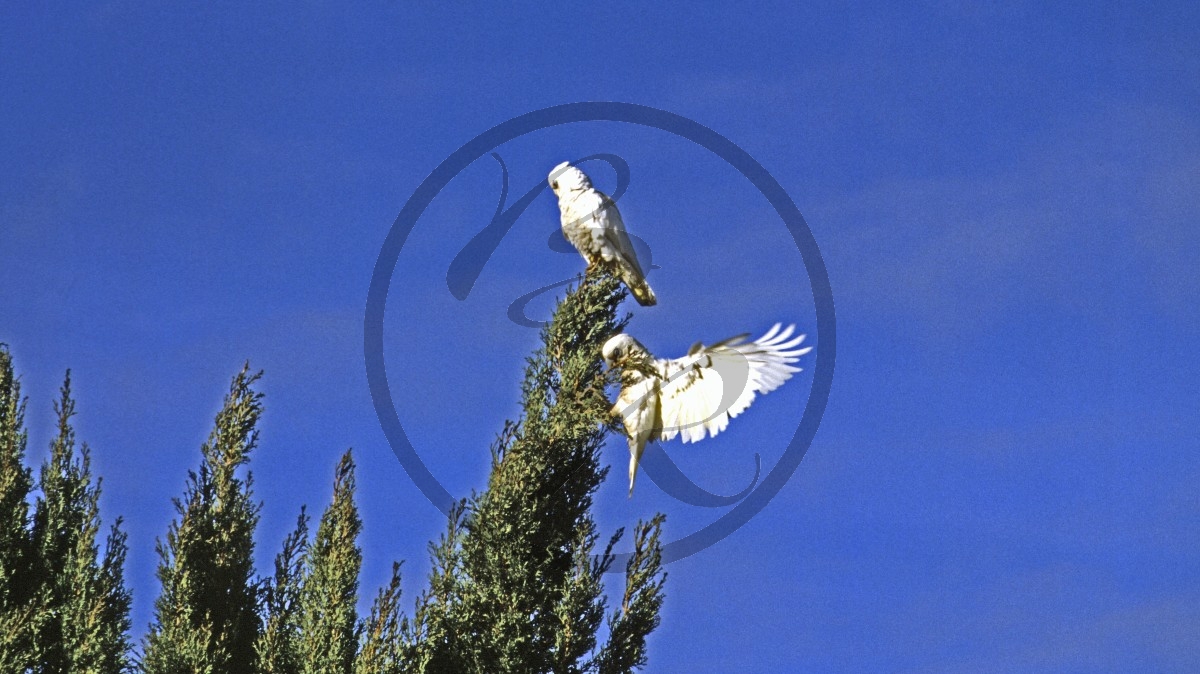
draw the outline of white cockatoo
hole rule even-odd
[[[657,440],[668,441],[680,435],[684,443],[696,442],[725,430],[730,419],[744,411],[758,394],[773,391],[801,369],[792,365],[812,347],[798,348],[805,338],[803,334],[792,338],[794,326],[783,328],[778,324],[757,340],[747,341],[747,333],[707,346],[697,342],[684,357],[676,359],[656,359],[635,339],[625,334],[618,334],[608,339],[601,350],[608,367],[620,369],[621,389],[612,413],[620,416],[627,435],[631,455],[629,467],[630,496],[633,490],[638,464],[647,443]]]
[[[656,297],[646,281],[620,214],[611,198],[594,188],[586,174],[568,162],[562,162],[551,171],[548,181],[558,200],[562,230],[565,237],[584,257],[589,267],[599,265],[609,267],[624,283],[641,306],[652,306],[656,304]]]

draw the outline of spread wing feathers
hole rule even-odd
[[[791,365],[812,348],[798,348],[806,335],[792,337],[794,326],[783,327],[777,324],[758,340],[746,341],[747,335],[731,338],[707,347],[700,345],[693,346],[688,356],[674,360],[660,359],[653,363],[660,377],[661,440],[670,440],[679,435],[684,443],[702,440],[707,436],[715,436],[726,428],[730,419],[744,411],[753,401],[758,393],[766,393],[776,389],[801,368]]]

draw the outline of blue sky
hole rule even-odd
[[[104,478],[103,515],[127,519],[136,631],[145,629],[155,593],[153,540],[162,536],[230,378],[245,359],[264,371],[267,410],[252,470],[264,506],[258,559],[264,570],[302,505],[324,509],[337,455],[352,446],[359,461],[366,595],[385,581],[392,559],[404,559],[409,598],[425,585],[425,542],[440,533],[444,518],[418,493],[391,453],[372,409],[363,366],[362,325],[367,286],[380,245],[404,201],[437,164],[474,135],[526,111],[566,102],[612,99],[663,108],[703,123],[749,151],[792,195],[820,244],[836,298],[839,340],[834,388],[817,438],[792,480],[759,516],[714,548],[671,565],[664,619],[650,646],[650,671],[1193,671],[1200,667],[1200,460],[1195,451],[1200,226],[1200,11],[1194,4],[844,3],[809,8],[762,2],[734,10],[688,5],[479,9],[309,2],[168,10],[129,1],[55,8],[4,7],[0,14],[0,340],[10,344],[30,398],[31,458],[40,462],[50,439],[51,401],[65,368],[72,368],[79,404],[78,428]],[[484,485],[488,442],[515,408],[522,365],[537,335],[504,317],[513,298],[579,272],[582,260],[546,247],[558,215],[549,193],[534,202],[499,248],[466,302],[454,300],[444,286],[448,262],[490,218],[499,194],[499,167],[485,156],[436,198],[403,251],[389,297],[385,353],[401,419],[417,450],[453,494]],[[767,202],[728,165],[687,141],[637,127],[592,122],[535,133],[498,148],[511,172],[513,200],[562,160],[607,151],[628,160],[632,179],[621,212],[653,251],[659,307],[636,311],[630,330],[659,354],[793,320],[821,347],[799,255]],[[751,478],[756,451],[769,469],[791,437],[812,381],[809,370],[753,406],[718,439],[666,449],[692,480],[716,493],[735,493]],[[711,522],[721,511],[678,504],[645,481],[630,501],[615,476],[599,492],[599,524],[608,531],[662,509],[673,539]],[[603,454],[620,475],[628,454],[616,438]],[[601,168],[595,181],[611,190],[614,176]]]

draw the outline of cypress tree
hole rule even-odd
[[[27,437],[24,425],[25,402],[21,395],[20,383],[15,374],[11,355],[6,344],[0,343],[0,672],[21,672],[33,662],[33,620],[32,591],[35,586],[32,570],[32,546],[28,500],[32,487],[31,471],[24,464]]]
[[[184,497],[174,501],[178,517],[169,527],[165,542],[160,540],[158,574],[162,587],[145,645],[143,668],[148,674],[252,672],[257,662],[256,644],[260,630],[259,586],[253,576],[253,537],[261,506],[252,500],[252,476],[239,477],[238,472],[258,443],[256,426],[262,411],[261,394],[251,388],[262,373],[250,373],[248,364],[235,376],[208,440],[203,444],[200,471],[189,471]]]
[[[333,498],[310,545],[304,510],[276,558],[274,577],[260,582],[253,576],[253,537],[261,506],[252,500],[252,476],[241,468],[256,445],[262,395],[252,388],[259,376],[245,368],[235,377],[203,450],[200,468],[189,473],[183,498],[175,500],[177,516],[158,545],[160,590],[141,665],[147,674],[254,672],[277,674],[354,674],[530,672],[618,674],[646,665],[646,637],[658,626],[665,577],[661,559],[661,515],[637,524],[620,604],[609,613],[602,580],[613,562],[619,530],[597,556],[598,533],[590,512],[593,496],[608,471],[598,461],[604,434],[617,428],[605,388],[612,383],[598,356],[602,343],[622,325],[616,310],[626,291],[604,272],[589,275],[560,302],[536,352],[527,360],[520,419],[507,423],[492,448],[492,469],[486,489],[454,507],[444,535],[430,547],[433,568],[411,623],[401,614],[399,564],[363,621],[355,613],[362,556],[357,540],[362,524],[354,502],[354,463],[348,451],[336,467]],[[125,535],[114,525],[102,557],[97,544],[99,479],[93,487],[87,446],[76,451],[68,376],[58,405],[59,431],[41,475],[42,497],[32,518],[26,505],[33,483],[24,466],[24,405],[6,348],[0,347],[0,672],[118,672],[128,668],[128,595],[122,579]],[[600,642],[607,612],[607,638]]]
[[[57,435],[51,446],[51,457],[42,467],[40,475],[41,498],[37,501],[33,529],[38,574],[36,606],[36,671],[52,673],[63,672],[116,673],[129,669],[129,613],[131,597],[123,582],[123,563],[126,552],[125,536],[116,522],[108,535],[106,553],[101,557],[97,542],[101,527],[98,503],[100,492],[99,479],[93,486],[89,450],[85,443],[76,453],[74,431],[71,420],[75,413],[68,372],[56,403]]]
[[[348,450],[342,457],[336,469],[332,502],[321,518],[315,538],[305,557],[305,575],[300,592],[300,643],[301,671],[307,674],[351,674],[359,642],[358,619],[356,608],[362,556],[357,541],[362,525],[354,500],[355,490],[354,462]]]
[[[414,633],[418,672],[541,672],[630,671],[644,662],[643,639],[656,626],[663,578],[659,538],[662,516],[639,526],[634,556],[626,573],[627,600],[609,622],[618,629],[601,648],[596,644],[606,608],[601,578],[613,561],[611,551],[621,532],[610,540],[603,554],[594,556],[598,534],[590,513],[593,495],[608,471],[600,467],[599,452],[605,433],[614,428],[600,353],[602,343],[624,324],[615,314],[625,292],[617,280],[603,272],[591,274],[557,306],[553,319],[542,331],[542,345],[528,361],[522,391],[522,419],[506,425],[494,446],[488,487],[452,514],[448,533],[434,549],[430,591],[420,601]]]
[[[354,674],[403,674],[411,666],[410,647],[406,639],[408,624],[400,610],[401,586],[400,563],[394,563],[389,584],[380,590],[361,629],[362,635],[359,651],[355,659]]]
[[[452,507],[447,520],[447,529],[437,542],[429,545],[431,564],[428,587],[418,599],[414,619],[405,632],[405,642],[410,645],[411,671],[420,673],[455,672],[467,672],[468,653],[461,645],[466,642],[456,630],[469,622],[464,614],[463,598],[470,581],[465,577],[461,548],[463,534],[462,525],[465,501]]]
[[[301,670],[299,647],[299,611],[300,594],[303,577],[303,565],[308,536],[308,517],[302,506],[295,530],[285,538],[282,551],[275,558],[275,573],[265,586],[264,593],[265,618],[263,631],[256,648],[259,660],[259,669],[262,674],[298,674]]]
[[[659,614],[664,597],[663,592],[665,574],[662,569],[660,534],[664,515],[659,514],[647,523],[640,523],[635,530],[634,550],[626,569],[626,586],[621,605],[614,610],[609,620],[609,638],[593,663],[600,674],[623,674],[644,666],[646,662],[645,637],[659,625]]]

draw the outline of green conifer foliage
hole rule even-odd
[[[260,375],[245,368],[235,377],[203,450],[200,469],[189,473],[183,497],[175,500],[177,516],[158,545],[161,588],[139,666],[147,674],[384,674],[627,673],[646,665],[646,637],[658,626],[665,577],[661,557],[662,515],[637,525],[620,605],[609,611],[602,579],[613,563],[620,530],[597,555],[598,534],[591,513],[594,495],[607,473],[598,456],[606,433],[617,429],[606,390],[613,382],[601,364],[600,345],[623,325],[616,312],[626,293],[618,281],[601,272],[591,273],[560,302],[536,352],[527,361],[520,419],[507,423],[492,448],[492,469],[486,489],[454,507],[443,536],[430,546],[432,570],[411,622],[402,615],[399,564],[362,621],[356,612],[362,556],[357,540],[363,526],[355,504],[355,465],[349,451],[336,466],[333,497],[311,542],[304,509],[276,558],[272,577],[259,580],[253,570],[254,535],[261,506],[253,500],[252,478],[244,467],[257,444],[262,395],[253,389]],[[93,482],[87,446],[76,447],[69,376],[57,406],[58,432],[40,476],[41,497],[30,517],[31,474],[25,467],[24,404],[7,349],[0,344],[0,672],[113,674],[130,670],[129,597],[121,574],[127,545],[117,522],[100,552],[99,479]]]
[[[464,595],[470,583],[464,572],[461,550],[463,532],[462,525],[465,503],[459,503],[452,508],[447,521],[447,529],[437,542],[429,544],[432,567],[428,581],[429,586],[418,600],[414,619],[405,632],[405,642],[411,645],[409,652],[411,659],[409,671],[421,673],[468,672],[467,662],[470,655],[462,645],[470,643],[459,630],[470,622],[464,614]]]
[[[42,466],[40,477],[41,496],[36,505],[33,529],[38,577],[35,628],[35,671],[113,673],[128,669],[130,594],[124,585],[122,567],[126,552],[125,536],[116,523],[109,533],[106,553],[101,557],[97,541],[101,526],[98,503],[100,494],[99,479],[93,485],[87,444],[76,450],[75,432],[70,420],[75,414],[68,372],[55,407],[58,434],[52,443],[50,459]]]
[[[253,672],[258,658],[255,647],[260,630],[259,587],[253,572],[253,537],[261,506],[252,500],[252,476],[239,477],[238,471],[257,444],[257,425],[262,409],[261,394],[251,388],[262,373],[251,374],[247,365],[233,380],[213,430],[202,449],[202,462],[198,472],[190,472],[183,499],[174,501],[179,518],[171,524],[165,540],[158,543],[160,560],[158,574],[162,587],[145,645],[143,668],[148,674]]]
[[[634,551],[626,568],[626,587],[621,606],[615,609],[609,620],[609,638],[595,662],[599,674],[623,674],[644,666],[646,662],[645,637],[659,625],[659,614],[664,598],[663,589],[665,574],[662,569],[660,534],[664,517],[660,514],[647,523],[640,523],[635,530]]]
[[[601,578],[611,563],[612,538],[604,554],[593,558],[597,536],[590,512],[593,495],[607,472],[598,459],[605,432],[614,426],[599,349],[621,327],[616,310],[626,291],[607,273],[591,274],[558,305],[551,323],[542,331],[542,345],[528,361],[522,390],[523,418],[507,425],[495,444],[488,488],[468,501],[460,519],[456,511],[446,537],[433,549],[434,563],[430,589],[418,606],[415,634],[418,672],[592,672],[611,662],[603,671],[630,671],[641,663],[641,643],[656,624],[663,576],[658,558],[661,517],[639,528],[639,545],[627,575],[630,605],[611,623],[629,632],[595,652],[606,605]],[[619,660],[605,652],[628,649],[618,644],[637,645],[635,657]],[[640,611],[635,621],[629,612],[635,607]]]
[[[390,583],[380,590],[362,627],[361,645],[355,661],[354,674],[402,674],[408,671],[412,663],[409,645],[405,638],[408,627],[407,621],[402,615],[399,603],[401,596],[401,584],[400,563],[394,563]]]
[[[20,382],[15,375],[12,358],[6,344],[0,344],[0,672],[21,672],[32,663],[34,609],[32,602],[35,584],[32,572],[32,548],[28,500],[32,487],[31,473],[24,463],[27,437],[24,425],[25,402],[21,396]]]
[[[340,460],[336,470],[333,499],[322,517],[313,543],[306,555],[304,580],[300,593],[300,639],[301,671],[307,674],[351,674],[359,640],[359,626],[356,608],[362,554],[356,540],[363,526],[354,501],[355,489],[354,462],[348,450]]]
[[[300,628],[299,623],[300,595],[303,578],[303,565],[308,539],[308,516],[302,508],[294,531],[286,537],[281,552],[275,557],[275,574],[264,587],[264,606],[266,614],[263,631],[256,648],[259,659],[259,671],[263,674],[298,674],[301,670],[299,647]]]

